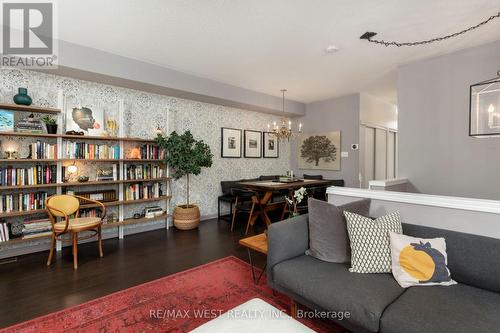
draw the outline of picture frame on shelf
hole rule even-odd
[[[242,130],[238,129],[222,127],[221,130],[221,158],[241,158],[242,154]]]
[[[262,132],[253,130],[244,130],[244,158],[262,158]]]
[[[14,115],[13,111],[4,109],[0,109],[0,132],[14,132]]]
[[[279,158],[279,141],[275,135],[274,135],[270,132],[264,132],[263,135],[263,157],[266,158]]]
[[[103,135],[105,130],[104,125],[104,113],[102,108],[93,108],[81,106],[75,106],[73,107],[68,107],[65,112],[66,127],[65,130],[66,132],[71,131],[79,132],[83,131],[85,135],[94,136],[98,136]]]

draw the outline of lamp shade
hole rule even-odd
[[[69,165],[67,168],[67,172],[71,174],[73,174],[77,172],[78,170],[77,166],[75,165]]]

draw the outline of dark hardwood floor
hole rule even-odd
[[[201,222],[199,229],[187,231],[181,231],[174,228],[158,230],[127,236],[123,240],[115,239],[105,240],[103,244],[104,257],[99,259],[97,243],[80,244],[78,248],[79,270],[73,271],[71,250],[69,246],[59,253],[50,267],[45,267],[48,251],[18,257],[17,262],[0,265],[0,328],[7,326],[78,304],[118,291],[227,256],[232,255],[248,261],[246,249],[241,247],[237,242],[244,234],[243,222],[231,234],[229,222],[214,219]],[[253,253],[256,265],[262,266],[266,260],[263,255]],[[261,227],[250,233],[263,232]]]

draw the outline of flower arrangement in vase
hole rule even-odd
[[[288,206],[289,213],[289,217],[291,218],[300,215],[297,209],[297,205],[301,203],[304,198],[307,197],[307,192],[306,188],[302,187],[295,191],[293,196],[292,198],[286,197],[285,198],[286,201]]]

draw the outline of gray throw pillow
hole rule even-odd
[[[370,207],[370,199],[365,199],[339,206],[323,201],[309,198],[308,202],[309,220],[309,248],[306,252],[306,254],[327,262],[342,263],[349,263],[351,258],[350,245],[347,229],[347,224],[343,212],[346,211],[353,212],[361,215],[368,216]]]

